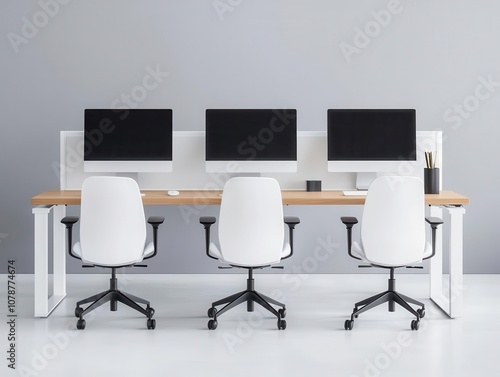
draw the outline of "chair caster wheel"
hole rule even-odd
[[[151,318],[147,320],[147,328],[150,330],[154,330],[156,327],[156,320]]]
[[[218,324],[217,320],[213,319],[212,319],[208,321],[208,329],[211,330],[215,330],[217,328]]]
[[[425,317],[426,311],[425,313],[425,309],[421,308],[423,309],[418,309],[417,312],[419,314],[419,318],[421,319]]]
[[[279,309],[278,312],[280,316],[281,319],[285,318],[287,313],[286,310],[286,308],[281,308],[283,309]]]
[[[347,330],[352,330],[353,328],[354,320],[346,320],[344,324],[344,329]]]
[[[75,317],[80,317],[81,313],[82,315],[83,310],[84,309],[80,307],[76,307],[75,310]]]
[[[287,324],[285,320],[283,319],[278,319],[277,326],[279,330],[285,330],[287,326]]]
[[[153,317],[155,313],[155,309],[151,307],[149,307],[145,310],[147,310],[149,314],[149,318]]]
[[[79,319],[76,326],[78,330],[84,330],[86,326],[86,321],[83,319]]]
[[[411,325],[411,330],[418,330],[419,328],[419,320],[412,320]]]
[[[209,318],[213,318],[215,317],[217,313],[217,309],[215,307],[211,307],[210,309],[209,307],[207,314]]]

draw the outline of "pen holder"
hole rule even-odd
[[[424,190],[425,194],[439,194],[439,168],[424,168]]]

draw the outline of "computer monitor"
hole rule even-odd
[[[84,114],[84,172],[118,172],[128,173],[151,172],[170,172],[173,168],[172,158],[173,150],[173,138],[172,134],[173,114],[172,109],[85,109]]]
[[[206,132],[205,136],[206,172],[253,173],[278,172],[297,172],[297,111],[293,109],[206,109]]]
[[[328,172],[358,172],[358,179],[362,179],[362,173],[370,172],[375,173],[364,177],[370,180],[378,173],[389,172],[399,172],[401,161],[416,161],[416,111],[412,109],[329,109],[327,115],[327,136]],[[356,187],[365,189],[370,182],[359,182]]]

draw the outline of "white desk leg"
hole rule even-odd
[[[463,314],[463,216],[466,210],[462,207],[449,206],[441,207],[430,206],[430,215],[443,218],[443,209],[449,216],[449,230],[450,234],[449,245],[449,282],[446,296],[443,292],[443,272],[442,227],[440,227],[436,233],[437,238],[436,243],[436,255],[430,261],[430,298],[434,302],[447,314],[452,318],[460,318]],[[447,227],[447,219],[443,219],[446,223],[442,225]]]
[[[450,206],[446,208],[450,216],[450,262],[449,266],[450,272],[450,279],[449,292],[450,302],[449,309],[451,318],[458,318],[463,316],[463,216],[466,210],[462,207],[452,207]]]
[[[31,209],[34,216],[34,313],[35,317],[45,317],[49,314],[48,307],[48,217],[52,206],[41,206]]]
[[[53,272],[54,296],[66,296],[66,291],[66,237],[65,226],[60,222],[66,213],[66,206],[62,205],[57,205],[53,211],[53,243],[54,247],[53,254]]]
[[[54,225],[53,229],[54,245],[54,293],[49,296],[49,273],[48,269],[49,249],[48,219],[51,211],[55,206],[39,206],[32,209],[34,217],[34,317],[47,317],[64,298],[66,293],[65,274],[65,256],[63,255],[65,239],[64,226],[60,225],[60,220],[65,213],[65,206],[56,206],[54,213]]]
[[[443,261],[443,243],[442,239],[443,229],[444,224],[438,227],[436,231],[436,252],[434,257],[430,259],[430,297],[438,306],[442,307],[441,302],[443,294],[443,284],[442,280],[443,272],[442,274],[443,268],[442,269]],[[443,212],[441,207],[435,206],[430,206],[430,216],[434,217],[443,218]]]

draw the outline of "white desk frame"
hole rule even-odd
[[[34,247],[35,267],[35,288],[34,292],[35,298],[35,317],[48,317],[55,308],[66,296],[66,238],[65,227],[60,222],[66,213],[66,205],[52,205],[50,206],[38,206],[33,209],[35,228],[35,243]],[[436,235],[436,255],[430,259],[430,272],[429,287],[431,300],[451,318],[460,318],[463,314],[463,217],[465,210],[463,206],[429,206],[430,215],[443,218],[445,224],[438,228]],[[48,267],[49,253],[49,218],[52,211],[53,221],[53,293],[49,296],[49,271]],[[443,227],[447,227],[449,231],[449,267],[448,284],[444,284],[443,263]],[[447,215],[448,219],[443,217],[443,214]]]
[[[66,255],[65,246],[66,240],[65,227],[60,222],[66,213],[66,206],[62,205],[54,205],[50,206],[38,206],[33,208],[32,212],[34,216],[34,317],[48,317],[50,314],[66,296]],[[52,252],[53,256],[53,292],[49,292],[49,219],[51,211],[53,216],[53,248]]]
[[[463,316],[463,217],[466,209],[462,206],[430,206],[430,216],[442,218],[445,222],[436,232],[436,255],[430,259],[430,277],[429,282],[430,296],[431,300],[451,318],[459,318]],[[443,271],[443,226],[449,226],[449,272],[447,284],[445,282]],[[443,219],[443,211],[448,217],[448,225],[445,217]]]

